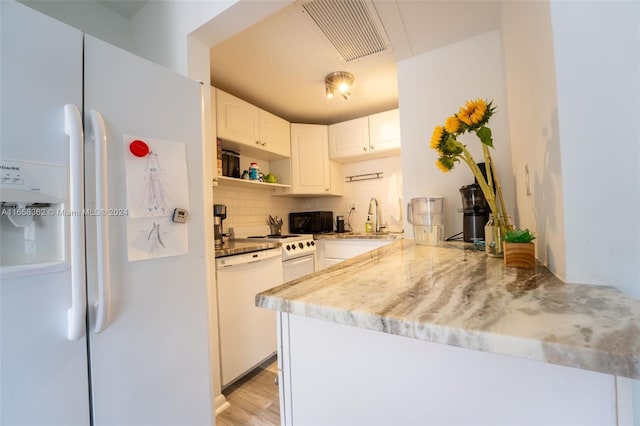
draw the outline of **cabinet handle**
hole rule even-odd
[[[365,146],[363,146],[363,149],[365,152],[368,151],[367,147]]]
[[[325,191],[328,192],[329,192],[329,188],[325,188]]]
[[[261,145],[261,146],[266,147],[267,143],[266,142],[262,142]]]
[[[375,150],[375,146],[371,145],[370,148],[370,150]]]

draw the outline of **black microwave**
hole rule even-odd
[[[333,232],[333,212],[327,211],[313,211],[311,212],[293,212],[289,214],[289,232],[296,234],[309,234]]]

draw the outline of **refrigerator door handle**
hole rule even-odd
[[[69,218],[70,228],[71,286],[71,306],[67,313],[67,336],[69,340],[77,340],[83,337],[85,328],[86,300],[84,227],[84,215],[82,214],[84,206],[84,162],[83,146],[84,138],[81,115],[77,106],[72,104],[66,104],[64,108],[65,116],[65,134],[69,135],[70,169],[70,179],[69,209],[72,213]]]
[[[98,111],[90,110],[90,118],[92,135],[95,145],[96,189],[97,235],[97,261],[98,299],[94,306],[96,319],[94,333],[100,333],[107,327],[109,316],[110,288],[109,228],[108,217],[105,213],[108,209],[108,185],[107,140],[105,124],[102,116]]]

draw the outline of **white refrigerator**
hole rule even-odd
[[[208,299],[206,231],[211,209],[204,205],[203,169],[205,162],[202,143],[202,85],[96,39],[21,4],[6,0],[0,2],[0,155],[2,175],[0,233],[0,425],[213,425],[208,333]],[[187,223],[171,222],[186,235],[187,253],[129,261],[127,200],[126,134],[184,144],[188,184],[178,189],[188,194],[188,205],[174,206],[188,210]],[[95,216],[97,207],[106,210],[106,216]],[[77,216],[63,214],[88,209]]]

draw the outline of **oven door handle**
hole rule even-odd
[[[297,258],[284,261],[283,263],[285,262],[290,265],[294,265],[306,262],[307,262],[311,259],[309,259],[312,255],[313,254],[310,254]]]

